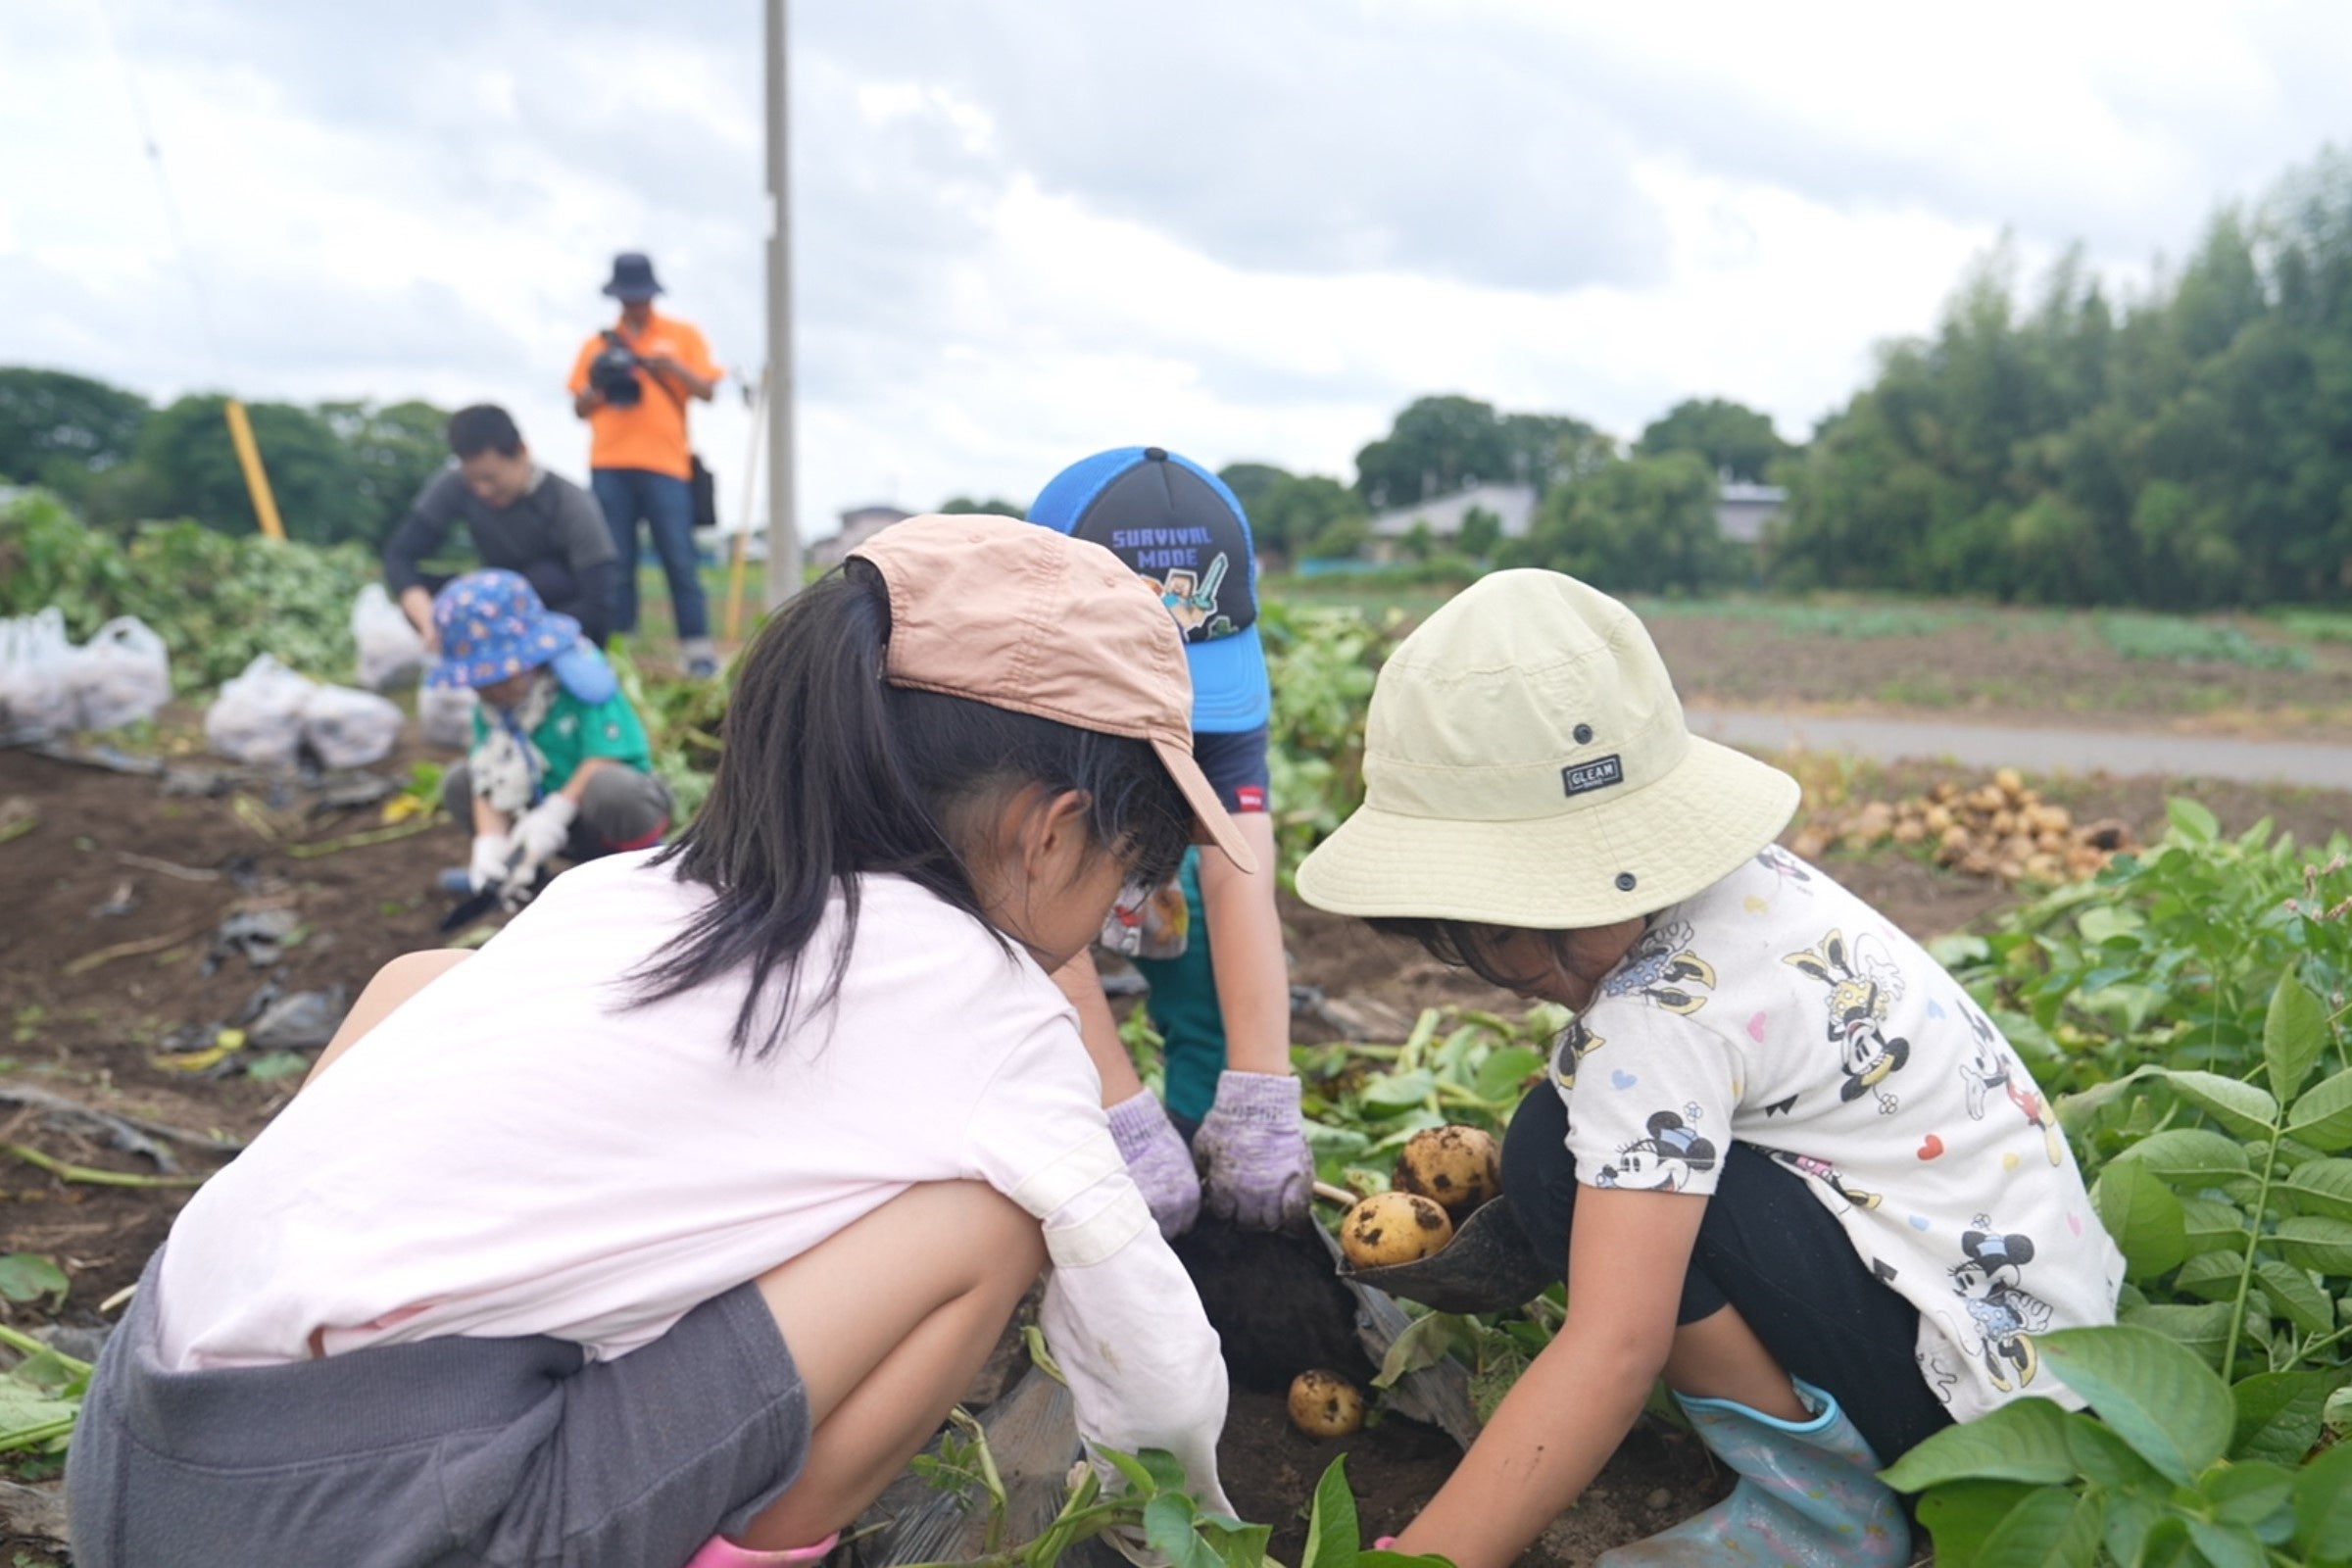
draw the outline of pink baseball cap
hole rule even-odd
[[[917,516],[892,525],[849,553],[878,568],[888,588],[892,619],[885,673],[891,684],[952,695],[1095,731],[1148,741],[1194,810],[1200,841],[1212,845],[1245,873],[1257,869],[1254,858],[1192,754],[1192,686],[1182,633],[1155,593],[1107,548],[1010,518],[966,514]]]

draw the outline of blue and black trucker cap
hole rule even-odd
[[[1098,453],[1065,468],[1048,483],[1028,512],[1029,520],[1108,548],[1158,591],[1185,637],[1194,690],[1193,729],[1203,734],[1252,730],[1268,722],[1271,694],[1256,620],[1255,560],[1247,515],[1237,498],[1211,471],[1159,447],[1127,447]]]

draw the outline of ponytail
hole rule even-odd
[[[892,687],[883,679],[890,623],[888,590],[876,568],[855,558],[806,590],[767,624],[745,657],[724,723],[717,771],[703,812],[656,861],[712,892],[712,900],[634,973],[636,1005],[658,1002],[740,972],[749,980],[729,1037],[735,1054],[761,1060],[778,1049],[791,1019],[819,1012],[838,998],[858,931],[860,874],[898,874],[977,919],[985,920],[964,851],[952,838],[951,824],[982,815],[958,809],[1031,785],[1088,794],[1095,840],[1128,858],[1138,875],[1159,880],[1172,873],[1191,835],[1192,812],[1149,745],[942,694]],[[843,904],[841,936],[822,981],[811,990],[798,960],[822,924],[836,890]]]

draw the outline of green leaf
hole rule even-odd
[[[2099,1416],[2158,1471],[2183,1486],[2222,1455],[2233,1427],[2234,1411],[2228,1387],[2191,1351],[2148,1328],[2120,1325],[2052,1331],[2038,1339],[2043,1364],[2090,1403]]]
[[[0,1377],[0,1452],[44,1444],[62,1427],[69,1429],[78,1414],[79,1400],[51,1397],[30,1385],[11,1377]]]
[[[1943,1429],[1920,1443],[1880,1474],[1889,1487],[1907,1494],[1965,1480],[1999,1480],[2044,1485],[2074,1480],[2079,1470],[2068,1444],[2064,1409],[2042,1397],[2020,1397],[1969,1422]]]
[[[2232,1458],[2266,1460],[2288,1465],[2299,1465],[2319,1437],[2327,1398],[2348,1376],[2343,1371],[2261,1373],[2240,1381],[2231,1389],[2235,1419],[2230,1449]]]
[[[279,1051],[264,1054],[251,1059],[245,1064],[245,1076],[258,1081],[269,1081],[306,1072],[311,1064],[311,1059],[297,1052]]]
[[[1144,1508],[1144,1526],[1147,1544],[1167,1558],[1171,1568],[1226,1568],[1217,1551],[1193,1529],[1199,1511],[1193,1498],[1179,1491],[1155,1495]]]
[[[1094,1452],[1110,1463],[1127,1482],[1131,1495],[1146,1499],[1157,1494],[1158,1485],[1151,1471],[1140,1459],[1117,1449],[1094,1445]]]
[[[2324,1214],[2352,1221],[2352,1159],[2327,1158],[2307,1161],[2277,1184],[2275,1190],[2291,1196],[2294,1204],[2304,1212]]]
[[[2140,1163],[2112,1163],[2094,1185],[2090,1195],[2100,1221],[2124,1252],[2133,1278],[2144,1279],[2176,1269],[2188,1254],[2181,1204],[2158,1175]]]
[[[1154,1492],[1183,1492],[1188,1484],[1188,1478],[1182,1462],[1169,1451],[1153,1447],[1142,1449],[1137,1456],[1149,1475]]]
[[[2127,1163],[2145,1165],[2179,1188],[2215,1187],[2249,1174],[2249,1158],[2241,1144],[2207,1128],[2167,1128],[2143,1138],[2115,1155],[2108,1168]]]
[[[1541,1070],[1545,1058],[1542,1054],[1529,1047],[1509,1047],[1493,1052],[1478,1069],[1475,1091],[1482,1100],[1499,1101],[1512,1094],[1533,1074]]]
[[[2242,1526],[2219,1524],[2192,1518],[2185,1521],[2188,1532],[2197,1548],[2215,1568],[2267,1568],[2268,1556],[2261,1543],[2251,1530]]]
[[[1355,1503],[1345,1477],[1346,1455],[1335,1458],[1318,1482],[1311,1506],[1306,1541],[1298,1568],[1348,1568],[1355,1564],[1361,1544]]]
[[[2213,1250],[2198,1253],[2190,1257],[2174,1277],[2173,1288],[2176,1292],[2195,1297],[2206,1301],[2234,1301],[2244,1271],[2243,1253]]]
[[[2291,1505],[2295,1475],[2290,1467],[2257,1459],[2249,1459],[2221,1466],[2203,1478],[2202,1491],[2213,1506],[2213,1518],[2220,1523],[2243,1526],[2262,1534],[2282,1515],[2287,1529],[2276,1532],[2282,1541],[2291,1530]]]
[[[2177,836],[2188,843],[2201,845],[2214,843],[2221,836],[2219,819],[2212,810],[2196,801],[2183,797],[2174,797],[2167,800],[2167,815]]]
[[[2352,1559],[2352,1443],[2341,1443],[2301,1471],[2295,1489],[2296,1544],[2317,1560]]]
[[[2278,1101],[2260,1087],[2206,1071],[2171,1070],[2160,1074],[2180,1095],[2241,1137],[2268,1138],[2278,1124]]]
[[[63,1297],[70,1289],[71,1281],[52,1259],[37,1254],[15,1252],[0,1256],[0,1297],[15,1302],[29,1303],[50,1296]]]
[[[1977,1561],[1984,1542],[2024,1497],[2034,1494],[2035,1489],[2027,1483],[2001,1480],[1964,1480],[1940,1484],[1921,1498],[1918,1507],[1919,1522],[1930,1533],[1938,1568],[1971,1568]]]
[[[2297,1215],[2278,1222],[2273,1241],[2289,1263],[2333,1275],[2352,1275],[2352,1222],[2328,1216]]]
[[[2060,1487],[2048,1487],[2033,1494],[2016,1506],[1987,1537],[1975,1559],[1976,1568],[2089,1568],[2096,1553],[2104,1512],[2097,1497],[2081,1497]]]
[[[2336,1153],[2352,1147],[2352,1070],[2346,1070],[2322,1081],[2296,1100],[2289,1113],[2286,1131],[2288,1136],[2326,1153]]]
[[[1359,1095],[1360,1103],[1367,1108],[1401,1110],[1419,1105],[1435,1092],[1437,1080],[1435,1074],[1427,1069],[1415,1069],[1407,1072],[1376,1075],[1366,1082]]]
[[[2244,1214],[2231,1202],[2190,1196],[2180,1200],[2182,1211],[2186,1251],[2193,1255],[2225,1248],[2242,1254],[2247,1232]]]
[[[2299,1329],[2309,1333],[2327,1333],[2334,1327],[2333,1313],[2326,1293],[2310,1279],[2305,1271],[2273,1258],[2258,1258],[2255,1272],[2275,1312],[2282,1314]]]
[[[1228,1525],[1204,1518],[1197,1524],[1200,1535],[1208,1542],[1224,1568],[1264,1568],[1266,1550],[1270,1543],[1273,1528],[1262,1525]]]
[[[2069,1413],[2066,1418],[2066,1433],[2069,1449],[2082,1476],[2092,1483],[2112,1489],[2137,1486],[2159,1479],[2153,1469],[2132,1449],[2131,1446],[2094,1416],[2083,1413]]]
[[[2328,1038],[2327,1006],[2290,969],[2280,975],[2270,1002],[2264,1027],[2264,1059],[2273,1094],[2282,1102],[2294,1096],[2306,1080]]]
[[[2187,1350],[2209,1366],[2219,1366],[2229,1337],[2231,1308],[2226,1303],[2194,1304],[2166,1302],[2133,1306],[2119,1314],[2120,1320],[2142,1330],[2153,1332]]]
[[[1475,1327],[1459,1316],[1433,1311],[1410,1323],[1391,1345],[1372,1386],[1378,1389],[1391,1389],[1406,1375],[1439,1364],[1456,1345],[1475,1344]]]

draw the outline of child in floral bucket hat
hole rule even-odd
[[[1602,1554],[1604,1568],[1730,1562],[1889,1568],[1911,1561],[1904,1509],[1875,1472],[1940,1428],[2027,1395],[2082,1403],[2040,1365],[2034,1340],[2048,1329],[2113,1322],[2123,1261],[2092,1209],[2077,1165],[2022,1060],[1961,986],[1888,918],[1775,843],[1799,802],[1796,782],[1765,763],[1690,734],[1668,674],[1640,619],[1605,594],[1558,572],[1493,573],[1454,598],[1399,645],[1378,676],[1368,714],[1364,805],[1300,866],[1297,891],[1312,906],[1364,918],[1501,986],[1577,1010],[1554,1048],[1549,1079],[1519,1106],[1502,1151],[1504,1198],[1542,1263],[1567,1282],[1567,1320],[1397,1546],[1475,1568],[1508,1565],[1592,1482],[1662,1376],[1710,1448],[1742,1479],[1725,1502],[1658,1537]]]
[[[652,774],[648,735],[601,652],[583,638],[575,618],[547,611],[529,582],[515,571],[494,568],[462,575],[443,587],[433,606],[443,655],[426,679],[431,686],[470,687],[480,701],[469,757],[444,780],[444,805],[475,835],[466,878],[476,893],[496,888],[519,899],[559,853],[576,860],[658,845],[668,830],[672,805],[667,789]]]

